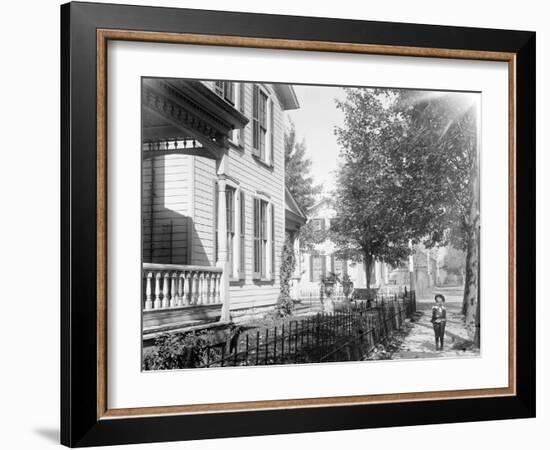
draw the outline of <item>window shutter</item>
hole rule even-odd
[[[245,83],[239,83],[239,111],[244,114],[245,112]]]
[[[326,275],[326,257],[325,255],[321,255],[321,276],[323,279]]]
[[[224,82],[222,81],[216,81],[214,87],[215,89],[215,93],[219,96],[223,98],[224,94]]]
[[[240,112],[245,115],[245,84],[243,83],[239,83],[239,103],[238,107]],[[238,144],[239,146],[244,148],[245,142],[245,132],[246,126],[243,127],[238,130]]]
[[[273,202],[271,205],[271,257],[272,255],[271,262],[271,271],[272,279],[275,280],[275,263],[276,259],[275,250],[275,210]]]
[[[253,200],[253,278],[256,279],[260,277],[259,270],[259,254],[258,256],[259,248],[259,200],[254,197]]]
[[[224,98],[229,102],[234,105],[234,83],[227,81],[223,83],[224,89]]]
[[[270,124],[269,122],[270,132],[270,142],[269,163],[272,167],[273,166],[274,156],[274,104],[273,99],[271,99],[269,105],[269,116]]]
[[[331,262],[331,270],[332,272],[336,272],[335,265],[335,259],[334,255],[332,255],[330,256]]]
[[[313,255],[310,254],[309,257],[309,281],[312,282],[314,281],[313,276]]]
[[[241,189],[240,198],[240,251],[239,274],[240,280],[245,278],[245,226],[245,194]]]
[[[259,86],[255,84],[253,86],[253,112],[252,116],[253,138],[253,154],[258,157],[260,153],[260,135],[259,112],[259,99],[260,95],[259,90]]]

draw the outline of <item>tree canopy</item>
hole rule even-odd
[[[395,263],[407,255],[410,232],[407,216],[407,206],[404,202],[403,187],[395,156],[398,152],[400,140],[405,131],[406,123],[402,114],[391,109],[388,104],[393,101],[394,93],[375,89],[346,89],[347,97],[345,101],[337,101],[337,106],[344,112],[344,126],[336,128],[337,139],[341,149],[342,162],[337,175],[336,202],[337,217],[333,225],[334,237],[340,257],[364,261],[368,285],[370,281],[371,266],[375,259],[382,259],[391,263]]]
[[[472,235],[478,221],[476,186],[477,174],[476,131],[476,111],[472,96],[418,91],[379,89],[346,89],[346,100],[336,102],[344,114],[344,124],[335,130],[341,150],[342,163],[339,170],[336,196],[337,218],[334,229],[339,252],[354,256],[366,263],[367,279],[373,259],[395,262],[409,253],[409,241],[422,243],[428,247],[451,243],[457,248],[468,250],[474,240]]]
[[[312,161],[306,156],[306,147],[305,142],[298,142],[294,123],[289,120],[284,139],[285,163],[285,184],[300,207],[305,213],[314,204],[318,195],[321,191],[321,186],[315,184],[311,173]]]

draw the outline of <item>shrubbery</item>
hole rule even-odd
[[[213,336],[206,331],[185,333],[163,334],[156,339],[154,350],[143,358],[143,370],[166,370],[173,369],[194,368],[206,363],[208,358],[207,354],[208,348],[213,343]],[[215,349],[210,349],[210,359],[216,358]]]
[[[292,276],[294,273],[296,261],[293,248],[292,242],[289,235],[287,234],[283,245],[281,258],[280,273],[280,293],[278,299],[276,310],[276,314],[281,317],[285,317],[292,314],[294,310],[294,302],[290,295],[290,283]]]

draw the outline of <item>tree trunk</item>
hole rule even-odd
[[[364,259],[365,270],[366,280],[366,289],[370,289],[371,282],[371,278],[372,266],[373,259],[372,255],[367,252],[365,252]]]
[[[466,276],[466,280],[464,296],[465,304],[465,320],[466,326],[472,335],[475,333],[478,298],[478,280],[479,258],[478,242],[477,237],[477,233],[474,229],[468,236],[468,250],[469,258],[467,258]]]
[[[465,323],[468,330],[473,337],[475,345],[479,346],[479,315],[480,311],[479,304],[479,209],[479,197],[477,165],[477,157],[472,166],[471,180],[472,190],[471,196],[472,200],[470,205],[467,250],[468,254],[466,272],[467,283],[465,285],[465,299],[466,303],[465,318]]]
[[[470,246],[471,245],[467,245],[466,256],[464,280],[464,291],[463,298],[462,315],[466,315],[468,307],[468,290],[467,286],[469,285],[470,281],[470,269],[469,271],[471,257]],[[469,244],[469,237],[468,242]]]

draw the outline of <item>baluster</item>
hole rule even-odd
[[[209,272],[205,274],[206,302],[208,304],[213,303],[212,298],[212,274],[213,273]]]
[[[216,273],[211,273],[211,303],[216,303],[217,287],[216,277]]]
[[[173,271],[171,278],[171,285],[170,292],[171,296],[170,301],[170,307],[175,307],[177,304],[177,292],[176,285],[177,273]]]
[[[145,310],[149,310],[152,309],[152,280],[153,276],[152,272],[148,272],[147,274],[146,285],[146,293]]]
[[[168,308],[169,306],[169,273],[165,272],[164,276],[163,287],[163,291],[162,308]]]
[[[191,283],[190,274],[191,273],[187,272],[181,276],[185,276],[184,292],[185,298],[185,305],[190,305],[191,303]]]
[[[192,291],[193,303],[194,305],[198,304],[199,298],[199,277],[197,272],[194,272],[193,275],[193,293]]]
[[[157,271],[155,279],[155,295],[154,306],[153,304],[154,309],[158,309],[161,308],[161,300],[160,296],[161,292],[160,287],[160,283],[161,273]]]
[[[221,301],[221,296],[220,292],[221,284],[221,275],[222,274],[218,273],[216,275],[216,303],[220,303]]]
[[[184,273],[182,272],[178,277],[178,292],[176,306],[183,306],[184,302],[183,296],[184,294],[183,290],[184,280]]]
[[[206,277],[204,276],[204,272],[201,272],[199,276],[200,289],[199,290],[199,303],[203,306],[206,302],[206,297],[204,293],[206,289]]]

